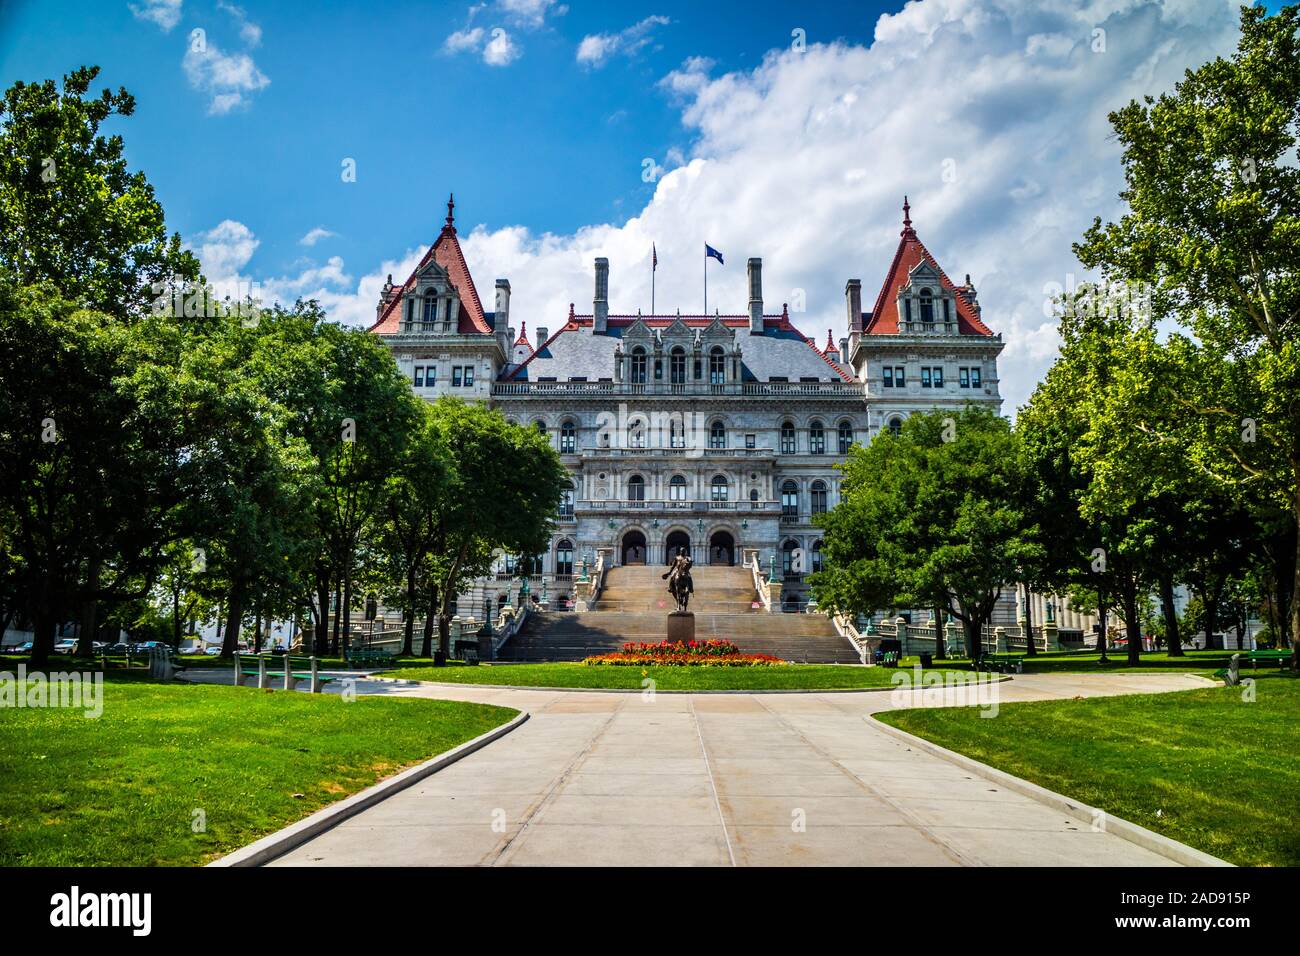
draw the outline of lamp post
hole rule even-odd
[[[777,582],[776,571],[776,555],[775,550],[770,554],[768,583],[772,584]]]

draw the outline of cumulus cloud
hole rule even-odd
[[[1094,216],[1118,216],[1122,171],[1106,114],[1135,97],[1171,88],[1186,69],[1233,50],[1237,37],[1237,9],[1222,0],[1109,0],[1083,8],[1069,0],[920,0],[878,20],[869,46],[810,42],[805,51],[773,50],[754,69],[718,75],[703,57],[686,62],[662,82],[694,138],[686,164],[662,175],[645,207],[621,224],[594,224],[566,234],[536,233],[519,226],[461,231],[466,255],[481,292],[497,277],[511,278],[513,320],[558,328],[573,301],[581,312],[591,311],[593,257],[609,257],[611,311],[649,309],[650,245],[658,245],[656,296],[660,311],[700,311],[703,242],[726,253],[728,265],[710,269],[709,307],[737,313],[746,311],[745,257],[763,256],[767,311],[806,296],[806,311],[791,313],[801,330],[823,342],[828,327],[845,334],[844,283],[850,276],[863,279],[864,307],[871,308],[899,238],[902,195],[909,194],[917,232],[956,282],[969,272],[979,291],[984,320],[1007,342],[999,365],[1008,414],[1027,398],[1058,349],[1057,329],[1044,308],[1053,288],[1083,277],[1070,249]],[[401,281],[411,269],[393,260],[356,282],[356,301],[334,289],[336,317],[369,323],[386,273]],[[1104,52],[1094,52],[1097,29],[1105,30]],[[472,197],[465,196],[458,211],[472,216]]]
[[[671,21],[667,16],[652,15],[616,33],[608,34],[591,34],[584,37],[577,48],[576,58],[579,63],[595,68],[601,67],[614,55],[634,56],[653,41],[653,32],[656,27],[668,25]]]
[[[493,28],[491,38],[483,48],[483,59],[486,64],[493,66],[507,66],[521,55],[521,51],[517,43],[512,40],[508,32],[502,28]]]
[[[229,14],[239,28],[240,36],[244,43],[250,48],[254,48],[260,45],[262,38],[262,30],[260,25],[249,20],[245,11],[242,7],[222,0],[218,0],[218,8]]]
[[[178,24],[182,14],[183,0],[145,0],[141,4],[132,3],[128,5],[134,17],[140,20],[154,23],[164,31],[169,32]]]
[[[568,11],[567,5],[557,4],[555,0],[498,0],[498,7],[509,21],[519,26],[534,30],[543,26],[548,15],[562,16]]]
[[[482,28],[476,27],[454,32],[447,37],[443,45],[443,50],[451,54],[475,50],[480,47],[484,32]]]
[[[491,66],[506,66],[518,59],[522,54],[522,48],[503,27],[494,27],[489,30],[479,27],[468,27],[451,34],[443,41],[442,51],[449,55],[465,53],[473,53],[481,55],[483,62]]]
[[[336,233],[322,227],[315,227],[308,232],[299,240],[300,244],[307,246],[315,246],[317,242],[323,239],[334,237]]]
[[[221,115],[249,103],[248,95],[266,87],[270,81],[257,67],[252,57],[244,52],[225,54],[206,36],[200,41],[191,42],[182,61],[183,69],[191,87],[210,96],[209,114]]]

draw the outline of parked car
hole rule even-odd
[[[111,655],[122,655],[127,653],[130,649],[126,643],[118,642],[104,648],[104,652]]]
[[[55,653],[64,654],[70,654],[75,653],[77,645],[77,641],[71,639],[59,640],[55,645],[53,649]]]
[[[29,653],[34,649],[34,643],[29,641],[18,645],[10,649],[15,653]]]
[[[219,656],[222,649],[220,645],[213,645],[206,648],[202,653],[208,656]]]

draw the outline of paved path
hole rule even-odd
[[[528,710],[533,716],[520,729],[292,851],[271,865],[1170,865],[1171,861],[927,754],[869,725],[863,716],[899,704],[890,693],[765,694],[660,694],[565,692],[363,681],[357,691],[481,701]],[[1176,690],[1207,686],[1205,679],[1175,674],[1022,676],[998,686],[1001,702]]]

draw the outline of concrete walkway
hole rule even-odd
[[[358,681],[357,691],[477,701],[528,710],[533,718],[511,734],[292,851],[271,865],[1171,865],[1171,861],[917,749],[869,725],[864,716],[897,705],[920,705],[915,693],[735,694],[660,694],[568,692]],[[998,686],[1000,702],[1184,690],[1210,685],[1202,678],[1173,674],[1022,676]]]

